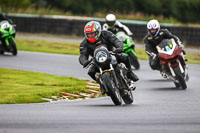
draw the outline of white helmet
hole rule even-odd
[[[148,31],[151,35],[155,37],[156,36],[157,36],[160,30],[160,25],[158,21],[156,20],[151,20],[147,23],[147,27]]]
[[[114,26],[114,25],[116,21],[116,16],[113,14],[109,14],[107,15],[105,20],[107,24],[111,27]]]

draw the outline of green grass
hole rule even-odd
[[[188,63],[193,64],[200,64],[200,53],[187,53],[186,57],[188,60],[187,64]]]
[[[143,60],[148,60],[148,55],[146,53],[144,48],[136,48],[135,51],[138,58],[138,59]],[[136,43],[136,45],[137,45],[137,44]]]
[[[16,70],[12,70],[0,68],[0,104],[6,104],[27,103],[31,103],[48,102],[42,99],[43,98],[50,98],[53,96],[63,96],[59,93],[62,92],[67,92],[71,93],[78,94],[81,92],[85,92],[87,83],[83,80],[79,80],[74,78],[69,77],[57,76],[52,75],[33,72],[22,71]]]
[[[60,42],[48,41],[39,40],[21,39],[17,38],[16,40],[17,46],[19,50],[29,51],[42,52],[50,53],[67,54],[76,55],[80,55],[79,50],[80,43],[72,43],[68,42],[64,43]],[[186,58],[188,59],[188,63],[195,64],[200,64],[200,53],[193,53],[187,52]],[[139,59],[144,60],[148,60],[148,56],[147,55],[144,48],[136,48],[136,53]]]
[[[17,47],[20,50],[29,51],[42,52],[51,53],[66,54],[79,55],[79,48],[80,44],[76,43],[72,43],[68,42],[69,43],[61,42],[50,41],[40,40],[36,40],[32,39],[34,40],[26,39],[16,39]]]

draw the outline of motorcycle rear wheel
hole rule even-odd
[[[102,75],[102,79],[107,89],[109,94],[108,94],[111,98],[114,104],[116,105],[120,105],[122,104],[122,100],[119,90],[116,88],[114,87],[116,87],[112,78],[111,77],[110,72],[106,72]]]
[[[179,82],[180,87],[184,90],[187,88],[187,85],[183,75],[181,72],[180,68],[178,67],[177,67],[173,69],[176,75],[176,77]],[[177,84],[176,82],[175,85]]]

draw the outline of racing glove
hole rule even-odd
[[[84,68],[91,62],[87,60],[86,60],[83,65],[83,69]]]
[[[115,53],[120,53],[124,52],[122,48],[117,48],[112,51]]]

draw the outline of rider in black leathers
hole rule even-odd
[[[89,59],[89,55],[93,57],[93,53],[96,47],[103,44],[109,51],[112,51],[117,53],[121,51],[123,51],[123,45],[121,41],[119,41],[114,34],[108,31],[101,31],[101,26],[99,22],[93,21],[89,21],[85,26],[84,31],[85,37],[83,41],[81,42],[80,47],[80,54],[79,61],[82,66],[83,64],[83,67],[87,66],[89,64],[88,57]],[[124,54],[119,55],[121,56],[117,56],[117,60],[124,63],[128,69],[128,78],[134,81],[138,81],[138,77],[132,72],[130,64],[128,57]],[[98,82],[95,77],[96,72],[98,72],[99,71],[97,67],[94,65],[92,65],[89,70],[88,73],[91,77],[93,79]]]
[[[164,39],[169,39],[173,38],[177,44],[181,47],[184,54],[185,54],[185,51],[183,49],[184,47],[179,38],[171,33],[166,29],[160,29],[160,25],[158,21],[156,20],[150,20],[147,25],[148,32],[146,36],[144,37],[145,47],[146,52],[149,56],[149,63],[150,67],[154,70],[159,70],[161,69],[160,62],[158,58],[156,58],[158,53],[156,46]]]
[[[1,12],[0,14],[0,22],[4,20],[8,20],[7,19]]]
[[[0,22],[4,20],[7,20],[10,24],[14,24],[12,20],[8,18],[1,12],[1,7],[0,9]]]

